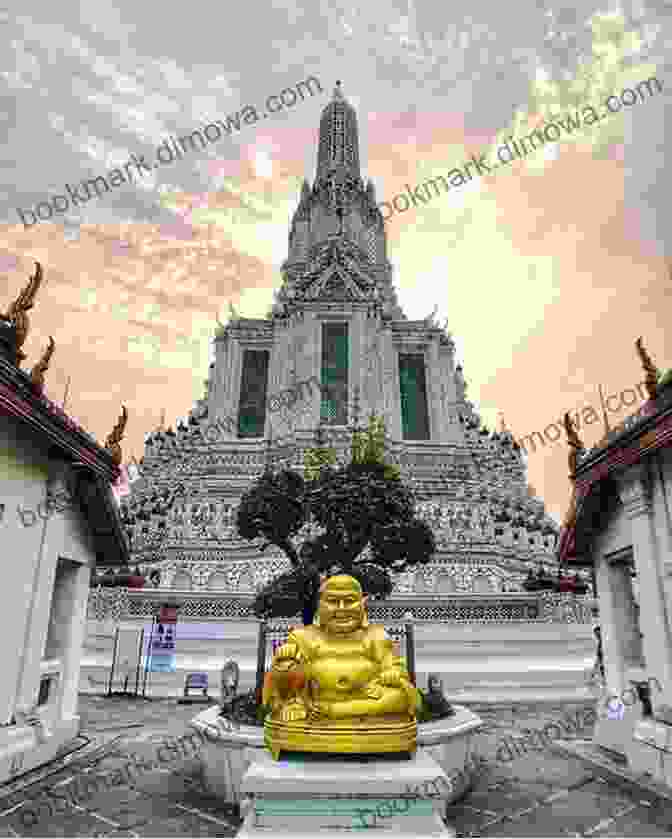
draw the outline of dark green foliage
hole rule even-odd
[[[305,521],[305,483],[302,476],[291,470],[285,470],[276,474],[265,472],[251,488],[242,497],[237,516],[237,528],[241,537],[245,539],[265,538],[269,544],[275,544],[283,549],[295,566],[299,563],[299,558],[289,539],[296,534]]]
[[[305,482],[299,474],[289,471],[263,475],[243,497],[238,515],[238,530],[243,538],[263,537],[283,550],[292,562],[292,568],[264,586],[255,599],[254,614],[261,618],[290,618],[301,614],[305,623],[311,623],[317,603],[320,574],[347,573],[359,580],[365,593],[376,599],[387,598],[393,589],[389,571],[398,572],[429,562],[435,549],[434,535],[428,525],[415,517],[413,495],[384,463],[352,463],[339,469],[324,465],[315,480]],[[303,545],[299,555],[290,540],[310,517],[325,531]],[[362,551],[367,545],[371,549],[357,562]]]
[[[275,617],[284,617],[289,618],[302,615],[305,602],[316,603],[319,584],[319,574],[308,562],[303,562],[297,567],[292,568],[266,583],[257,594],[254,605],[254,612],[257,617],[264,619]]]

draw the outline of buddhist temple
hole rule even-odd
[[[398,303],[388,256],[386,231],[372,183],[361,175],[357,116],[338,84],[321,117],[314,183],[304,182],[290,228],[287,256],[272,310],[262,319],[244,318],[233,311],[227,326],[219,326],[205,394],[178,429],[159,430],[147,437],[142,474],[122,508],[132,546],[133,564],[161,570],[161,585],[178,590],[250,591],[285,564],[285,557],[236,538],[235,513],[238,498],[267,463],[302,468],[304,450],[314,445],[318,427],[343,460],[354,426],[373,412],[386,418],[388,461],[399,464],[404,478],[418,493],[421,512],[434,526],[439,546],[434,563],[413,576],[397,579],[397,591],[428,593],[521,591],[531,563],[553,568],[558,527],[527,485],[523,456],[509,431],[487,431],[467,395],[467,386],[451,334],[430,315],[422,320],[409,320]]]
[[[417,621],[418,678],[437,670],[450,700],[583,699],[594,656],[591,597],[581,587],[560,590],[556,555],[559,529],[527,482],[525,458],[509,431],[488,431],[467,394],[467,385],[447,323],[440,327],[433,313],[420,320],[409,319],[397,300],[387,248],[386,230],[372,183],[361,178],[357,115],[338,85],[320,120],[315,178],[303,184],[289,230],[288,253],[272,307],[265,317],[244,318],[230,305],[230,321],[218,325],[205,393],[175,429],[162,426],[147,437],[139,475],[120,504],[137,579],[146,581],[140,589],[122,583],[130,569],[91,591],[88,636],[80,690],[97,692],[135,682],[147,696],[180,696],[187,677],[196,669],[216,683],[222,662],[234,657],[240,668],[241,688],[255,685],[259,626],[251,607],[258,587],[289,568],[289,558],[263,539],[244,540],[235,528],[240,497],[267,468],[304,470],[307,450],[328,445],[340,463],[350,462],[353,431],[366,428],[372,414],[385,418],[384,462],[398,466],[402,480],[415,492],[417,514],[429,523],[437,540],[435,554],[427,565],[394,575],[391,597],[368,604],[372,622]],[[156,615],[169,604],[178,609],[174,672],[154,672],[148,658],[137,659],[155,630]],[[314,535],[309,522],[295,536],[295,549]]]

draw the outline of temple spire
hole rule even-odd
[[[332,100],[323,111],[320,122],[317,169],[317,181],[322,180],[332,173],[338,172],[359,179],[360,173],[357,120],[355,110],[344,97],[340,80],[336,82]]]

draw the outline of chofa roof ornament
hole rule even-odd
[[[42,393],[44,386],[44,374],[47,370],[55,348],[55,341],[51,335],[49,339],[49,344],[39,361],[32,369],[30,375],[31,380],[34,387]]]
[[[122,405],[122,412],[117,423],[112,431],[108,436],[104,447],[110,452],[114,461],[117,466],[121,465],[123,455],[121,447],[119,444],[123,437],[128,418],[128,413],[126,407]]]
[[[638,354],[642,362],[643,368],[646,373],[645,382],[645,386],[650,399],[655,399],[663,389],[669,386],[672,382],[672,368],[662,371],[656,367],[643,345],[641,336],[635,343]]]
[[[35,297],[43,279],[43,273],[40,263],[36,262],[35,274],[30,278],[26,286],[12,304],[8,308],[6,313],[2,316],[4,320],[10,321],[16,330],[16,353],[19,364],[26,359],[26,355],[21,349],[27,338],[30,327],[30,322],[26,311],[34,307]]]

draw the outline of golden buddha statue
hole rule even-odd
[[[265,722],[265,743],[276,760],[282,751],[364,754],[369,753],[411,753],[415,751],[417,732],[416,713],[419,697],[394,642],[386,637],[384,627],[368,623],[366,604],[359,581],[350,576],[337,574],[322,583],[316,620],[312,625],[292,629],[286,643],[278,648],[264,686],[263,702],[271,708]]]

